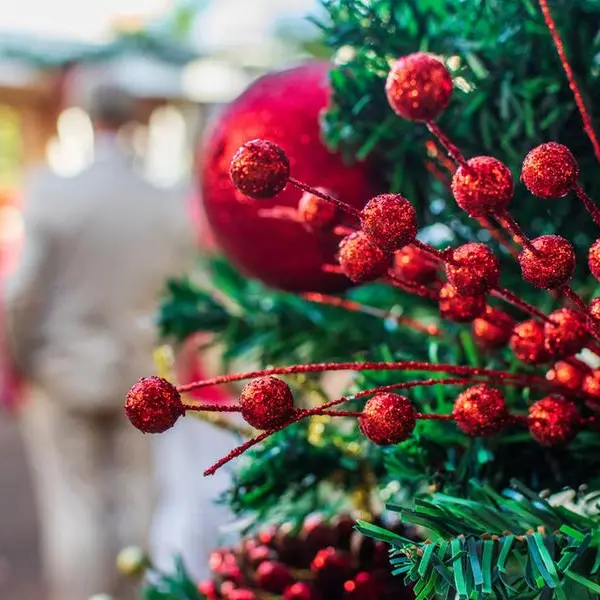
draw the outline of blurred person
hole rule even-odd
[[[118,88],[107,86],[96,89],[87,108],[94,124],[96,141],[94,164],[77,176],[65,180],[42,168],[29,178],[25,192],[25,242],[17,269],[4,290],[5,322],[10,353],[28,396],[19,413],[24,438],[34,474],[43,540],[42,553],[52,600],[84,600],[98,592],[121,594],[113,560],[122,546],[145,543],[153,498],[150,464],[150,438],[139,433],[126,420],[123,409],[125,395],[133,382],[153,371],[152,351],[157,341],[152,317],[165,279],[188,268],[195,251],[183,194],[155,188],[136,173],[129,155],[120,145],[116,133],[133,118],[133,100]]]

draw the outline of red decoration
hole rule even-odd
[[[396,252],[394,258],[394,273],[401,279],[408,282],[424,285],[432,282],[437,279],[437,265],[422,251],[413,246],[409,245]]]
[[[479,295],[473,296],[461,295],[450,283],[446,283],[441,289],[439,293],[439,308],[442,318],[452,321],[461,323],[472,321],[484,312],[486,306],[485,295]]]
[[[214,582],[211,580],[207,580],[199,583],[198,585],[198,589],[205,597],[206,595],[207,600],[218,600],[217,591]]]
[[[399,250],[412,242],[416,237],[418,226],[416,212],[412,204],[399,194],[382,194],[371,199],[364,208],[361,215],[362,229],[373,243],[384,250],[391,251]]]
[[[582,387],[582,391],[592,397],[596,400],[600,400],[600,369],[595,369],[590,372],[583,377]]]
[[[140,379],[128,392],[125,405],[125,411],[132,424],[141,431],[145,433],[161,433],[171,428],[185,412],[181,397],[175,386],[163,378],[152,376]]]
[[[369,168],[364,163],[346,166],[339,155],[331,153],[321,142],[319,127],[319,114],[328,102],[330,64],[315,61],[296,68],[263,76],[218,116],[207,136],[203,149],[199,154],[201,161],[199,178],[202,185],[202,198],[208,220],[215,234],[216,240],[231,261],[246,274],[260,279],[269,285],[293,291],[336,291],[347,287],[351,284],[346,278],[321,270],[324,263],[332,263],[338,242],[332,235],[309,232],[301,223],[260,217],[259,212],[277,206],[297,208],[302,193],[291,185],[272,199],[253,203],[234,188],[229,176],[230,160],[240,146],[251,139],[262,138],[272,141],[284,150],[290,161],[293,176],[311,185],[328,189],[342,201],[359,209],[379,191],[372,185]]]
[[[359,419],[359,425],[362,432],[365,436],[378,445],[389,445],[398,443],[407,439],[411,435],[416,423],[416,411],[408,398],[392,393],[384,392],[375,395],[366,403]]]
[[[318,596],[311,588],[307,583],[302,582],[298,582],[293,584],[284,590],[283,596],[282,600],[317,600]]]
[[[556,446],[568,444],[576,435],[581,425],[581,417],[575,404],[557,395],[547,397],[534,403],[529,410],[529,427],[532,437],[541,444],[545,446]]]
[[[597,323],[600,323],[600,298],[594,298],[590,303],[588,309],[590,317]]]
[[[362,232],[355,232],[342,240],[340,244],[339,257],[339,262],[343,272],[353,282],[358,283],[371,281],[383,276],[392,265],[393,260],[393,256],[372,243],[368,237]]]
[[[481,243],[468,243],[460,246],[452,251],[449,260],[445,263],[446,274],[450,283],[460,295],[477,296],[487,292],[498,285],[500,274],[500,263],[490,248]]]
[[[266,591],[277,594],[281,594],[287,587],[293,583],[294,579],[288,567],[282,563],[274,561],[267,561],[260,564],[256,571],[257,581],[258,585]]]
[[[264,545],[259,545],[255,547],[248,549],[248,558],[253,566],[257,566],[261,563],[267,560],[274,560],[274,553],[268,546]]]
[[[274,143],[260,139],[256,139],[247,142],[238,150],[232,159],[230,167],[230,176],[235,187],[245,195],[255,199],[271,198],[283,190],[287,184],[290,174],[290,163],[284,151]]]
[[[247,383],[241,393],[239,401],[243,418],[252,426],[258,429],[269,430],[280,426],[287,422],[293,414],[294,402],[292,393],[288,385],[281,379],[271,376],[265,376],[253,380]]]
[[[553,358],[565,358],[579,352],[585,345],[590,337],[586,322],[586,317],[580,313],[567,308],[562,308],[555,311],[549,315],[551,322],[546,322],[544,326],[545,344],[546,349]]]
[[[227,597],[227,600],[257,600],[256,594],[250,590],[246,589],[236,589],[231,591]]]
[[[433,55],[420,52],[401,57],[392,65],[386,81],[386,92],[389,104],[396,113],[407,120],[418,121],[430,121],[436,118],[447,106],[450,100],[453,89],[452,77],[444,64]]]
[[[513,196],[513,177],[507,166],[495,158],[488,156],[479,156],[468,160],[466,164],[459,167],[452,178],[452,189],[453,195],[459,207],[473,217],[478,217],[501,213],[505,211]]]
[[[485,384],[478,384],[461,393],[456,400],[452,414],[459,428],[469,436],[483,436],[492,435],[500,431],[506,424],[509,418],[508,410],[502,392]]]
[[[299,202],[297,211],[300,219],[309,228],[314,231],[329,230],[335,222],[338,216],[338,208],[333,204],[309,192],[304,192]],[[332,196],[334,194],[330,191],[323,188],[317,188],[317,190]]]
[[[315,556],[311,564],[311,569],[315,573],[317,580],[321,586],[330,587],[336,587],[342,584],[345,579],[351,574],[353,565],[352,557],[349,553],[343,552],[333,547],[329,547],[319,551]]]
[[[473,321],[473,331],[476,342],[481,346],[485,348],[495,349],[503,347],[507,345],[513,332],[515,322],[513,318],[505,312],[499,309],[488,306],[486,306],[484,314]]]
[[[564,361],[558,361],[547,373],[545,378],[549,381],[554,382],[571,390],[576,391],[581,389],[584,379],[590,368],[575,359],[568,362]]]
[[[567,147],[559,143],[549,142],[538,146],[531,150],[524,159],[521,176],[521,180],[532,194],[538,197],[546,199],[554,199],[563,197],[574,187],[577,181],[579,170],[576,159]]]
[[[537,253],[535,255],[529,248],[525,247],[519,256],[519,261],[524,279],[536,287],[547,289],[556,289],[568,283],[575,271],[576,259],[573,247],[565,238],[557,235],[543,235],[532,240],[531,244]]]
[[[308,552],[313,555],[324,548],[335,545],[335,533],[329,524],[325,522],[322,516],[315,514],[306,518],[302,526],[301,535],[302,540]]]
[[[596,279],[600,280],[600,239],[598,239],[592,245],[589,250],[588,257],[588,262],[589,268],[592,274]]]
[[[361,572],[356,575],[354,579],[345,582],[344,587],[345,591],[344,600],[378,600],[381,596],[382,586],[373,573],[365,572]]]
[[[539,322],[535,320],[528,320],[518,324],[514,329],[510,341],[510,347],[517,358],[527,364],[531,364],[535,365],[546,362],[551,359],[545,346],[544,331],[544,326]]]

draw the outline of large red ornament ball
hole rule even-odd
[[[500,431],[507,423],[509,415],[502,392],[485,384],[478,384],[466,390],[459,395],[455,402],[452,415],[458,427],[469,436],[483,436],[492,435]]]
[[[561,144],[554,142],[548,142],[540,145],[532,149],[525,158],[522,167],[521,180],[532,194],[540,198],[549,199],[561,198],[567,194],[576,184],[579,173],[577,161],[568,148]]]
[[[152,376],[140,379],[129,391],[126,398],[125,411],[130,421],[136,428],[145,433],[161,433],[171,428],[182,415],[186,414],[180,395],[175,386],[163,378]]]
[[[247,142],[238,150],[232,159],[230,167],[230,173],[231,179],[237,190],[250,197],[256,199],[271,198],[283,190],[287,184],[290,174],[290,163],[284,151],[277,145],[267,140],[256,139]]]
[[[528,419],[530,432],[533,438],[543,446],[558,446],[567,444],[576,436],[581,425],[581,416],[575,404],[558,395],[552,395],[535,402],[529,409]]]
[[[258,586],[265,591],[276,594],[280,594],[290,585],[295,581],[288,567],[282,563],[274,561],[267,561],[260,564],[256,571],[256,575]]]
[[[482,243],[468,243],[460,246],[452,251],[445,267],[448,280],[458,293],[469,296],[475,296],[483,294],[498,286],[500,275],[500,263],[490,248]]]
[[[323,264],[332,263],[338,240],[328,232],[317,233],[296,222],[261,217],[259,212],[278,206],[297,208],[302,192],[290,185],[272,199],[253,201],[235,189],[229,174],[231,159],[241,146],[249,140],[266,139],[283,149],[289,160],[293,177],[310,185],[328,189],[342,201],[359,209],[380,190],[373,185],[370,169],[364,162],[347,167],[339,155],[330,152],[320,140],[319,115],[329,101],[329,63],[313,61],[299,67],[267,75],[259,79],[217,116],[208,132],[200,156],[199,176],[205,212],[218,244],[234,265],[246,274],[257,278],[271,286],[292,291],[329,291],[342,290],[351,284],[345,277],[322,271]]]
[[[288,385],[281,379],[271,376],[265,376],[253,380],[247,383],[242,390],[239,401],[243,418],[253,427],[264,430],[274,429],[284,424],[291,418],[294,408],[294,402],[292,393]]]
[[[546,374],[547,380],[574,391],[581,390],[584,379],[589,371],[589,367],[573,358],[570,362],[562,361],[558,361]]]
[[[588,255],[588,262],[589,268],[592,274],[596,279],[600,280],[600,239],[597,239],[592,245],[589,250]]]
[[[546,322],[544,326],[545,344],[546,349],[551,356],[556,359],[565,358],[577,353],[583,348],[589,339],[590,335],[587,325],[587,320],[585,316],[578,312],[567,308],[562,308],[552,312],[549,316],[552,322]]]
[[[418,227],[416,212],[412,204],[405,198],[399,194],[382,194],[369,200],[361,214],[361,224],[364,232],[374,244],[383,249],[389,251],[399,250],[414,241]]]
[[[418,52],[404,56],[395,61],[389,72],[386,83],[386,92],[389,104],[398,115],[405,119],[413,121],[430,121],[436,118],[447,106],[450,100],[453,89],[452,77],[444,64],[436,57],[427,53]]]
[[[536,287],[546,289],[556,289],[568,283],[575,271],[576,259],[573,247],[565,238],[557,235],[542,235],[530,241],[536,251],[535,255],[529,248],[525,247],[519,256],[519,261],[523,278]]]
[[[527,364],[537,365],[551,360],[545,345],[544,326],[538,321],[531,319],[518,324],[514,329],[510,339],[510,348],[518,359]]]
[[[485,295],[479,295],[471,296],[460,294],[450,283],[446,283],[440,290],[439,295],[439,306],[440,314],[443,319],[460,323],[470,322],[481,315],[485,311],[486,303]]]
[[[350,234],[340,242],[338,260],[343,272],[352,282],[361,283],[375,280],[384,275],[392,265],[393,261],[393,255],[377,246],[361,231]]]
[[[487,305],[482,316],[477,318],[473,322],[473,332],[475,340],[481,347],[485,348],[494,349],[503,347],[507,345],[512,335],[515,324],[514,319],[505,312],[501,310]]]
[[[425,285],[434,281],[437,279],[437,266],[424,252],[410,245],[395,253],[393,269],[396,276],[405,281]]]
[[[397,394],[384,392],[377,394],[367,401],[359,418],[359,425],[362,432],[368,439],[379,445],[387,445],[396,444],[409,438],[413,431],[416,424],[416,411],[408,398]]]
[[[508,206],[513,196],[513,178],[510,169],[497,159],[489,156],[479,156],[468,160],[466,165],[460,166],[455,173],[452,180],[452,193],[459,207],[473,217],[478,217],[502,213]]]
[[[334,224],[338,217],[338,208],[332,203],[310,192],[305,192],[299,201],[297,211],[299,219],[309,228],[313,231],[321,231],[330,229]],[[318,191],[331,195],[333,193],[323,188],[317,188]]]

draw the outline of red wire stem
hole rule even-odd
[[[600,226],[600,209],[592,200],[580,186],[577,182],[573,189],[578,198],[582,201],[587,211],[591,216],[596,225]]]
[[[320,190],[314,188],[291,177],[288,179],[289,183],[302,190],[333,204],[345,212],[359,219],[361,218],[361,212],[353,206],[351,206],[335,197]]]
[[[467,162],[464,156],[459,149],[438,126],[434,121],[430,121],[426,123],[429,130],[436,138],[444,148],[450,157],[458,164],[462,167],[468,168]]]

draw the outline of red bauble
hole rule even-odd
[[[573,247],[565,238],[557,235],[542,235],[530,241],[537,254],[525,247],[519,256],[519,260],[523,278],[536,287],[546,289],[556,289],[568,283],[575,271],[576,259]]]
[[[335,532],[329,523],[325,522],[322,516],[315,514],[307,517],[303,522],[301,536],[307,552],[312,558],[318,551],[335,544],[336,536]]]
[[[264,590],[276,594],[280,594],[290,585],[295,581],[288,567],[282,563],[274,561],[267,561],[260,564],[256,571],[257,585]]]
[[[486,300],[484,295],[469,296],[460,294],[450,283],[446,283],[441,289],[439,293],[439,308],[442,318],[452,321],[462,323],[472,321],[484,312],[486,304]]]
[[[360,572],[351,580],[345,581],[344,586],[345,593],[344,600],[379,600],[384,590],[381,582],[377,579],[373,573],[365,572]]]
[[[510,339],[510,348],[518,359],[525,363],[535,365],[546,362],[551,359],[545,347],[544,330],[544,326],[539,322],[535,320],[527,320],[517,325],[514,329]]]
[[[580,351],[585,345],[589,339],[590,335],[588,330],[586,317],[578,312],[567,308],[562,308],[555,311],[549,315],[551,322],[546,322],[544,326],[545,346],[550,356],[556,359],[568,357]]]
[[[244,93],[227,107],[214,121],[200,155],[199,179],[202,185],[202,197],[207,217],[218,243],[235,266],[250,276],[256,277],[269,285],[293,291],[329,291],[342,290],[351,284],[346,278],[322,271],[323,264],[332,263],[338,241],[329,233],[313,233],[300,223],[261,217],[258,212],[278,206],[297,208],[302,192],[290,185],[272,199],[254,202],[236,190],[229,177],[230,160],[242,144],[256,138],[268,139],[282,148],[289,159],[293,177],[314,186],[321,186],[331,191],[342,201],[359,209],[379,191],[372,185],[369,169],[364,163],[346,167],[339,155],[331,153],[320,140],[319,113],[328,104],[330,64],[314,61],[293,69],[267,75],[259,79]]]
[[[389,72],[386,83],[386,92],[389,104],[396,113],[407,120],[416,121],[429,121],[435,119],[447,106],[450,100],[453,89],[452,77],[444,64],[433,55],[419,52],[404,56],[394,62]]]
[[[574,391],[580,390],[589,368],[584,364],[574,359],[569,362],[563,361],[558,361],[546,374],[546,379],[552,382]]]
[[[393,267],[395,275],[405,281],[425,285],[434,281],[437,279],[437,266],[424,252],[413,246],[406,246],[395,254]]]
[[[140,379],[129,391],[126,398],[125,411],[131,423],[143,433],[161,433],[171,428],[185,412],[181,397],[175,386],[163,378],[152,376]]]
[[[338,260],[344,274],[352,281],[356,283],[361,283],[375,280],[384,275],[392,265],[393,261],[393,255],[385,251],[373,244],[371,240],[361,231],[352,234],[343,239],[340,243]]]
[[[218,600],[217,592],[215,584],[212,580],[207,580],[199,583],[198,586],[198,590],[205,596],[207,600]]]
[[[227,600],[257,600],[257,596],[253,591],[246,589],[236,589],[231,591],[227,597]]]
[[[534,403],[529,409],[529,429],[532,436],[536,441],[545,446],[556,446],[568,444],[576,435],[581,425],[581,417],[576,405],[561,396],[552,395],[544,398]]]
[[[488,306],[486,305],[484,314],[473,321],[473,331],[476,342],[481,346],[485,348],[495,349],[503,347],[507,345],[512,335],[515,324],[514,319],[502,310]]]
[[[462,392],[456,399],[452,413],[453,418],[460,429],[469,436],[483,436],[492,435],[500,431],[507,423],[509,416],[508,410],[502,392],[485,384],[478,384]]]
[[[540,198],[549,199],[561,198],[567,194],[576,184],[579,172],[577,161],[568,148],[560,143],[550,142],[538,146],[532,149],[525,158],[522,167],[521,180],[532,194]]]
[[[270,198],[281,192],[287,184],[290,174],[290,165],[289,160],[284,151],[277,145],[267,140],[255,139],[247,142],[235,153],[230,165],[230,176],[235,188],[247,196],[256,199]]]
[[[252,426],[258,429],[268,430],[276,428],[287,423],[293,414],[294,406],[293,395],[288,385],[281,379],[271,376],[265,376],[253,380],[247,383],[242,390],[239,401],[243,418]]]
[[[600,280],[600,239],[598,239],[592,245],[589,250],[588,257],[588,262],[589,268],[592,274],[596,279]]]
[[[600,324],[600,298],[595,298],[591,300],[588,308],[590,317],[592,318],[594,323]]]
[[[248,558],[251,564],[255,567],[261,563],[267,560],[272,560],[275,558],[275,554],[273,550],[269,547],[265,545],[259,545],[252,548],[248,549]]]
[[[300,220],[309,228],[313,231],[322,231],[330,229],[335,222],[338,216],[338,208],[331,202],[325,200],[309,192],[305,192],[299,201],[297,209]],[[332,192],[323,188],[317,188],[317,190],[333,196]]]
[[[285,589],[283,595],[282,600],[317,600],[318,597],[317,593],[313,591],[309,584],[302,582],[297,582]]]
[[[414,241],[418,228],[416,212],[412,204],[399,194],[382,194],[369,200],[361,214],[361,224],[364,232],[374,244],[383,249],[389,251],[399,250]]]
[[[359,418],[359,425],[362,432],[367,438],[379,445],[387,445],[396,444],[407,439],[412,433],[416,424],[416,411],[408,398],[392,393],[385,392],[377,394],[367,401]]]
[[[453,250],[449,259],[445,264],[446,274],[450,283],[460,295],[477,296],[487,292],[498,285],[500,274],[500,263],[490,248],[482,243],[467,243]]]
[[[592,397],[597,401],[600,400],[600,369],[595,369],[590,372],[583,377],[582,387],[582,391],[588,395]]]
[[[340,551],[333,547],[329,547],[319,551],[315,556],[311,564],[311,569],[315,574],[319,587],[336,587],[342,584],[352,571],[353,561],[350,554]]]
[[[495,158],[488,156],[478,156],[467,161],[467,165],[459,167],[452,178],[452,193],[459,207],[473,217],[478,217],[501,213],[506,209],[513,196],[513,177],[507,166]]]

